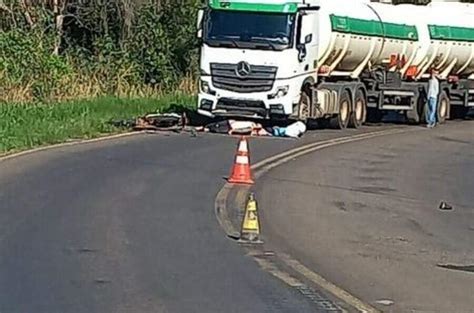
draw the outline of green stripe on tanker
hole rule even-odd
[[[447,26],[429,25],[430,35],[431,39],[439,40],[452,41],[465,41],[474,42],[474,29],[472,28],[459,27]]]
[[[373,36],[405,40],[416,41],[418,40],[418,33],[416,27],[414,26],[402,24],[389,23],[372,20],[366,20],[341,16],[331,15],[332,30],[338,32],[369,36]]]
[[[249,3],[245,2],[233,2],[217,0],[210,0],[210,6],[212,9],[227,10],[245,11],[258,12],[281,13],[297,13],[298,7],[296,3],[292,3],[290,2],[282,4]]]

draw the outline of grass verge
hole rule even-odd
[[[90,100],[81,100],[61,103],[41,104],[18,104],[0,103],[0,155],[16,152],[40,146],[60,143],[72,139],[87,139],[94,138],[108,134],[118,133],[126,131],[108,124],[109,120],[128,119],[148,113],[158,111],[162,112],[171,110],[176,107],[185,107],[190,108],[195,107],[195,97],[185,95],[174,95],[172,96],[164,96],[158,99],[133,99],[101,98]]]

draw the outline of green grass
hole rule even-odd
[[[174,109],[173,105],[182,106],[189,108],[195,107],[195,97],[183,95],[179,96],[163,96],[158,99],[128,99],[106,98],[46,104],[18,104],[0,103],[0,155],[46,145],[60,143],[72,139],[86,139],[98,137],[102,135],[123,132],[127,130],[114,127],[108,121],[122,119],[130,119],[150,112],[167,111]]]

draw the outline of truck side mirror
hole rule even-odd
[[[203,25],[204,14],[204,10],[202,9],[201,8],[198,12],[197,19],[197,25],[196,23],[197,29],[197,38],[201,39],[203,35],[202,25]]]
[[[298,50],[298,60],[300,63],[304,61],[307,55],[307,50],[305,45],[304,44],[300,44],[297,46]]]

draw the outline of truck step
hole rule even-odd
[[[384,105],[380,108],[383,110],[412,110],[412,107],[410,106],[393,105],[392,105]]]
[[[415,96],[415,92],[411,91],[393,90],[384,90],[383,93],[384,95],[399,96],[404,96],[406,97],[411,96]]]

